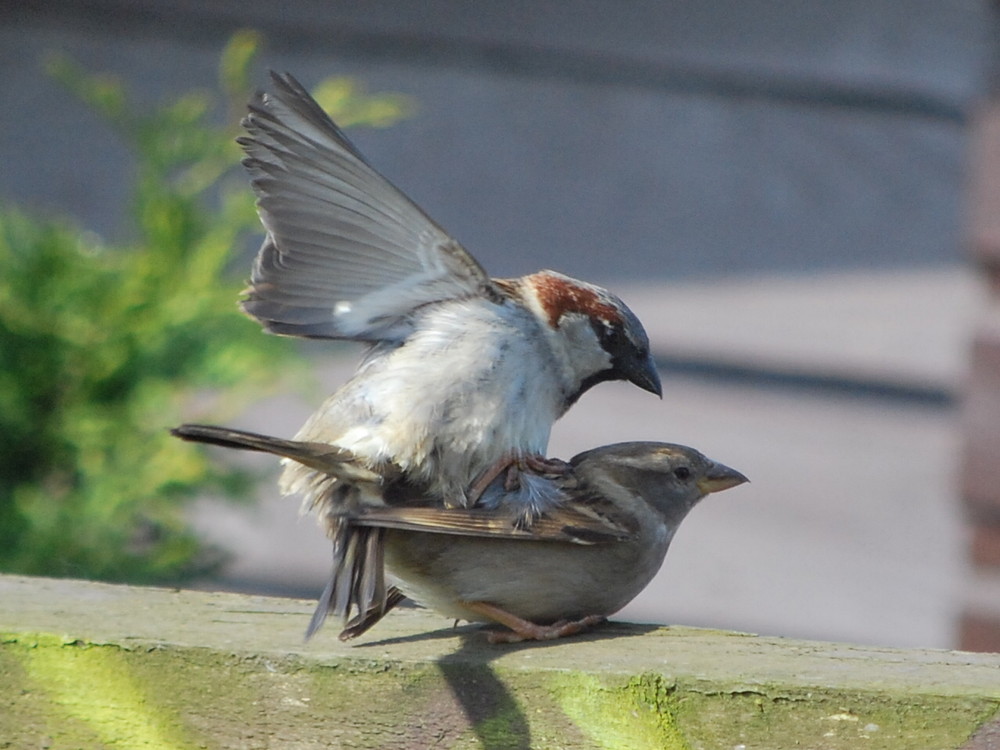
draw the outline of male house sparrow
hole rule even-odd
[[[343,465],[354,464],[360,473],[400,474],[443,503],[460,506],[473,505],[483,488],[508,467],[550,470],[543,458],[552,425],[587,389],[603,381],[621,379],[660,395],[661,386],[643,326],[621,300],[602,288],[548,270],[513,279],[491,279],[461,245],[373,169],[295,78],[273,74],[273,92],[256,95],[243,124],[249,135],[240,139],[266,236],[254,264],[242,309],[274,334],[362,341],[372,345],[354,377],[332,395],[298,432],[297,441],[327,445]],[[310,506],[330,502],[329,486],[343,474],[320,471],[310,464],[287,461],[281,484],[284,493],[302,493]],[[524,490],[509,495],[530,517],[544,505],[544,497]]]
[[[526,528],[512,504],[505,502],[502,478],[489,489],[498,493],[488,503],[472,508],[446,507],[392,480],[382,485],[384,503],[331,507],[329,512],[340,516],[337,528],[344,533],[334,540],[335,570],[307,633],[314,633],[330,609],[345,617],[352,606],[358,611],[339,636],[345,640],[362,634],[407,596],[451,618],[503,624],[508,630],[490,633],[490,641],[548,640],[580,632],[622,608],[646,586],[659,569],[675,532],[686,514],[703,496],[747,482],[746,476],[683,445],[633,441],[596,448],[571,458],[567,470],[532,479],[554,486],[552,501]],[[323,446],[192,424],[175,429],[177,436],[226,446],[271,452],[323,469],[339,470],[336,461],[324,463]],[[396,585],[386,587],[383,565]]]

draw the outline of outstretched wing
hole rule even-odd
[[[290,75],[272,74],[273,92],[255,95],[243,124],[249,134],[239,140],[247,155],[243,161],[258,199],[258,211],[267,235],[255,261],[243,309],[271,332],[304,337],[343,338],[370,341],[404,338],[409,330],[408,316],[415,308],[435,301],[481,295],[496,299],[499,293],[477,261],[408,198],[373,169],[303,87]]]

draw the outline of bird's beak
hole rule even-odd
[[[749,482],[748,478],[741,473],[729,467],[714,461],[703,478],[697,483],[700,490],[706,495],[724,490]]]
[[[644,359],[636,359],[620,364],[619,368],[627,380],[637,386],[662,398],[662,388],[660,379],[652,353],[650,351]]]

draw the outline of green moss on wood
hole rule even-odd
[[[180,713],[151,698],[143,681],[132,674],[133,659],[128,652],[114,646],[100,646],[44,634],[26,634],[17,639],[9,638],[5,644],[5,656],[13,655],[15,660],[5,659],[3,677],[17,675],[21,699],[7,717],[3,735],[10,737],[28,730],[42,742],[67,747],[115,747],[172,749],[192,747],[192,743],[184,729]]]
[[[992,700],[925,698],[917,700],[905,694],[889,695],[871,692],[845,692],[833,687],[805,692],[784,690],[779,686],[764,686],[752,692],[726,693],[714,692],[704,686],[694,689],[682,685],[677,690],[676,721],[693,748],[746,747],[790,748],[807,747],[817,750],[891,750],[901,748],[959,748],[978,725],[997,712],[998,704]]]
[[[5,608],[0,616],[0,684],[0,747],[145,748],[449,748],[656,749],[746,748],[956,748],[1000,708],[1000,657],[949,652],[903,651],[786,641],[690,629],[654,629],[622,626],[566,643],[492,647],[473,629],[433,631],[438,619],[413,611],[388,619],[384,635],[347,647],[324,635],[304,646],[299,629],[307,617],[309,603],[57,582],[0,579]]]
[[[607,750],[622,748],[634,748],[638,750],[687,750],[688,745],[676,724],[671,703],[671,689],[660,675],[638,675],[624,683],[602,679],[595,675],[572,673],[552,678],[550,685],[563,712],[570,717],[597,747]]]

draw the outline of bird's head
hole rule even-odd
[[[708,494],[731,488],[749,481],[742,473],[708,458],[693,448],[675,444],[652,442],[626,442],[599,447],[577,455],[570,461],[576,474],[606,495],[624,490],[631,496],[641,498],[661,514],[675,527],[695,504]]]
[[[592,386],[609,380],[624,380],[662,397],[661,383],[651,351],[648,337],[640,321],[621,299],[602,288],[547,269],[523,278],[528,305],[541,319],[550,336],[554,351],[570,381],[567,408]]]

